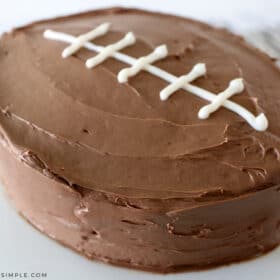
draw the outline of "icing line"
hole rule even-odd
[[[127,82],[129,77],[135,76],[137,74],[142,70],[146,68],[148,64],[151,64],[161,59],[165,58],[168,54],[168,50],[166,45],[162,45],[155,48],[155,49],[152,53],[146,56],[144,56],[138,59],[132,66],[132,67],[125,68],[120,71],[118,75],[118,81],[121,83]]]
[[[201,108],[197,116],[201,119],[207,119],[210,115],[212,113],[219,109],[227,99],[231,97],[236,94],[241,93],[244,89],[244,85],[242,77],[231,81],[227,89],[216,96],[216,98],[209,104]]]
[[[133,33],[131,32],[130,32],[126,34],[122,39],[115,43],[107,46],[95,56],[91,58],[89,58],[86,62],[86,67],[88,68],[92,68],[96,66],[104,61],[118,51],[128,46],[133,45],[136,41],[136,39]]]
[[[81,48],[83,47],[86,42],[93,40],[97,38],[106,34],[109,30],[111,24],[109,23],[103,23],[96,28],[89,32],[85,34],[80,35],[71,45],[64,49],[64,50],[62,53],[62,57],[65,58],[69,57],[70,56],[76,52]]]
[[[167,100],[172,94],[184,86],[184,85],[193,81],[199,77],[200,77],[206,74],[206,65],[202,63],[197,63],[187,75],[184,75],[180,77],[175,81],[169,85],[160,92],[160,99],[163,101]]]

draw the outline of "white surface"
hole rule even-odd
[[[188,279],[195,280],[265,280],[280,280],[280,248],[265,256],[252,261],[200,272],[159,275],[118,268],[87,260],[52,241],[36,231],[28,224],[20,218],[8,204],[2,193],[2,187],[0,190],[0,279],[9,279],[1,277],[1,272],[44,272],[48,274],[47,280],[77,280],[90,280],[94,279],[109,280],[117,278],[123,280],[184,280]],[[189,16],[211,22],[216,22],[220,25],[229,25],[234,29],[242,32],[274,25],[280,22],[280,0],[274,0],[228,0],[197,0],[193,1],[185,0],[149,0],[127,1],[85,0],[81,1],[73,0],[51,0],[45,1],[33,0],[10,0],[0,7],[0,32],[9,29],[14,26],[38,19],[51,17],[56,15],[69,13],[86,9],[111,5],[126,5],[142,7],[149,9],[165,11]]]
[[[11,28],[16,25],[20,25],[27,22],[43,18],[85,10],[109,6],[125,6],[140,7],[153,10],[174,13],[199,19],[211,22],[217,22],[221,25],[229,25],[233,28],[241,31],[250,29],[261,28],[267,26],[271,26],[280,21],[280,0],[93,0],[49,0],[45,1],[35,0],[6,0],[8,1],[1,0],[6,4],[0,6],[0,32]]]

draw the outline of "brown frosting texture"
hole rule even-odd
[[[280,118],[278,113],[280,80],[279,72],[268,57],[248,46],[241,38],[233,36],[226,31],[212,28],[206,25],[185,19],[137,10],[129,10],[116,8],[31,24],[5,35],[0,44],[0,82],[1,134],[16,155],[27,164],[49,176],[53,176],[70,184],[94,190],[123,195],[128,197],[157,198],[215,196],[234,196],[280,183],[279,144]],[[159,101],[159,92],[167,83],[143,71],[124,84],[119,84],[116,77],[121,68],[128,66],[113,59],[109,59],[94,69],[88,70],[84,64],[85,60],[95,54],[84,49],[67,59],[61,59],[61,53],[67,44],[45,40],[42,35],[46,28],[77,35],[87,32],[103,22],[112,22],[112,30],[105,36],[94,41],[102,46],[120,40],[128,31],[133,31],[138,39],[136,44],[122,51],[136,58],[148,54],[158,45],[167,44],[169,51],[168,57],[154,64],[177,76],[187,73],[197,62],[207,63],[208,74],[192,83],[213,92],[222,92],[228,85],[229,81],[240,76],[245,80],[245,91],[231,99],[257,114],[264,111],[271,125],[266,132],[256,132],[240,117],[224,108],[218,110],[208,120],[198,120],[197,111],[207,102],[181,89],[166,102]]]

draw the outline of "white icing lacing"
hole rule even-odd
[[[228,100],[232,95],[242,92],[244,88],[242,79],[236,79],[231,81],[229,87],[223,92],[217,95],[213,93],[194,85],[190,84],[193,81],[206,73],[206,69],[205,64],[201,63],[195,65],[191,71],[186,75],[179,77],[173,76],[175,75],[150,64],[160,59],[166,57],[166,53],[167,49],[164,45],[157,48],[154,52],[147,56],[137,59],[125,54],[118,52],[120,50],[135,43],[136,39],[132,32],[128,33],[123,39],[114,44],[105,47],[97,45],[88,41],[105,34],[109,28],[109,24],[95,28],[93,34],[90,32],[84,35],[79,36],[78,38],[64,33],[47,30],[44,33],[44,37],[48,39],[70,43],[72,47],[69,52],[64,50],[65,54],[72,53],[79,50],[81,43],[86,49],[99,53],[95,57],[88,59],[86,63],[87,67],[91,68],[101,63],[110,57],[114,58],[132,66],[132,67],[121,70],[118,75],[119,82],[125,82],[130,77],[139,73],[139,71],[144,70],[164,80],[171,84],[160,92],[160,96],[161,100],[165,100],[177,90],[182,89],[210,102],[211,103],[201,108],[197,116],[202,119],[208,118],[210,114],[216,111],[222,106],[234,112],[244,119],[257,131],[265,131],[268,126],[268,121],[263,112],[256,117],[247,109],[232,101]],[[85,38],[87,34],[91,35]],[[96,32],[98,28],[100,29]]]
[[[165,58],[168,54],[168,50],[166,45],[162,45],[155,48],[155,49],[152,53],[144,57],[139,58],[133,65],[132,67],[126,68],[121,70],[118,75],[118,81],[121,83],[127,82],[129,77],[130,77],[134,76],[147,67],[147,65],[151,64],[157,61],[158,60]]]
[[[111,24],[109,23],[103,23],[96,28],[89,32],[85,34],[80,35],[71,45],[64,49],[64,50],[62,53],[62,57],[65,58],[69,57],[70,56],[76,52],[81,48],[83,47],[86,42],[93,40],[97,38],[106,34],[109,30]]]
[[[207,119],[211,113],[212,113],[219,109],[227,99],[231,97],[236,94],[241,93],[244,89],[244,84],[242,79],[238,78],[231,81],[228,88],[224,91],[217,95],[215,99],[209,104],[205,106],[200,109],[198,115],[200,119]]]
[[[104,61],[118,51],[128,46],[133,45],[136,41],[136,39],[133,33],[131,32],[129,32],[119,41],[115,43],[105,47],[99,54],[94,57],[90,58],[86,61],[86,67],[88,68],[92,68],[96,66]]]
[[[206,65],[202,63],[197,63],[188,74],[180,77],[175,81],[169,85],[160,92],[160,99],[163,101],[167,100],[172,94],[181,88],[185,85],[206,74]]]

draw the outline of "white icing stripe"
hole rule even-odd
[[[268,121],[266,117],[263,113],[260,114],[256,117],[249,111],[245,108],[234,102],[226,99],[222,106],[233,112],[237,114],[248,122],[252,127],[258,131],[265,131],[268,126]],[[216,95],[210,92],[197,86],[187,83],[181,88],[199,97],[211,102],[216,99]],[[169,83],[175,82],[178,78],[170,73],[166,71],[152,65],[147,65],[144,70],[164,80]],[[44,33],[44,37],[48,39],[53,40],[69,43],[75,42],[76,37],[68,34],[63,33],[50,30],[46,30]],[[130,65],[134,65],[138,60],[125,54],[118,52],[116,52],[111,55],[116,59]],[[95,52],[99,52],[104,51],[105,47],[97,45],[93,43],[87,42],[83,46],[88,49]]]
[[[65,58],[69,57],[70,56],[76,52],[81,48],[83,47],[86,42],[93,40],[99,37],[104,35],[108,32],[110,27],[110,23],[103,23],[93,30],[85,34],[80,35],[71,45],[64,49],[64,50],[62,53],[62,57]]]
[[[99,54],[94,57],[91,58],[86,61],[86,67],[88,68],[92,68],[96,66],[104,61],[118,51],[128,46],[133,45],[136,41],[136,39],[133,33],[131,32],[129,32],[119,41],[115,43],[105,47]]]
[[[219,109],[227,99],[228,99],[234,95],[240,93],[244,90],[244,84],[242,79],[238,78],[231,81],[228,88],[224,91],[217,95],[215,99],[209,104],[201,108],[197,116],[201,119],[207,119],[210,115],[212,113]]]
[[[168,50],[166,45],[162,45],[155,48],[155,49],[152,53],[146,56],[140,58],[134,63],[132,67],[126,68],[121,70],[118,75],[118,80],[120,83],[124,83],[128,81],[128,78],[134,76],[147,67],[148,64],[151,64],[161,59],[165,58],[168,54]]]
[[[206,68],[205,64],[201,63],[197,63],[188,74],[180,77],[175,80],[177,81],[175,81],[169,85],[160,92],[160,99],[163,101],[167,100],[172,94],[181,88],[185,85],[206,74]]]

